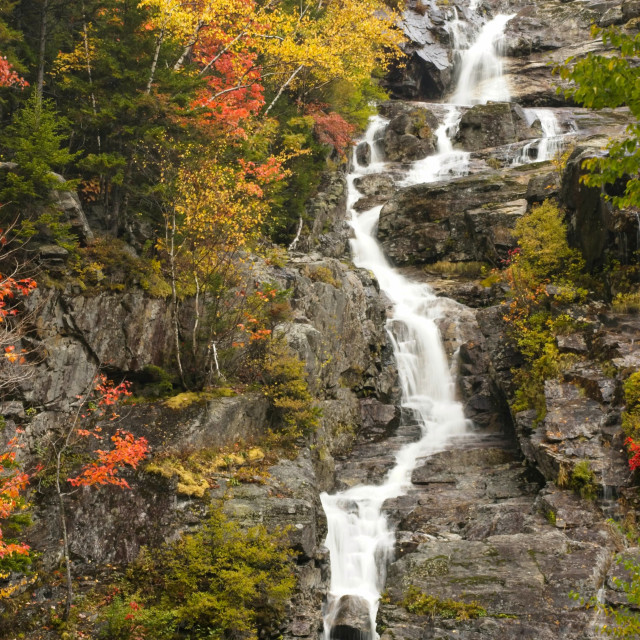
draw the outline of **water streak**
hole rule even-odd
[[[534,124],[537,119],[540,123],[544,137],[532,141],[528,143],[521,149],[512,162],[513,167],[532,162],[539,162],[548,161],[552,159],[564,148],[565,138],[560,124],[554,112],[550,109],[536,108],[538,109],[524,109],[529,127]]]
[[[500,102],[506,102],[510,100],[510,93],[508,85],[503,75],[503,68],[502,55],[505,41],[504,32],[508,21],[513,18],[515,14],[506,15],[500,14],[484,25],[477,38],[470,47],[462,52],[461,66],[456,90],[451,98],[450,103],[469,106],[477,104],[483,104],[489,101]]]
[[[374,117],[365,135],[365,140],[371,147],[371,161],[367,167],[360,166],[354,151],[354,169],[348,177],[348,206],[351,212],[354,235],[352,247],[355,264],[374,273],[382,289],[394,304],[393,315],[388,322],[388,329],[394,349],[402,392],[403,414],[412,416],[421,431],[420,439],[401,448],[396,456],[395,465],[379,485],[361,485],[333,495],[321,494],[321,500],[326,515],[328,529],[326,545],[330,552],[331,582],[324,613],[324,640],[334,639],[345,598],[365,605],[369,620],[367,640],[377,639],[375,624],[380,594],[385,582],[387,565],[393,552],[395,540],[383,510],[384,501],[403,495],[410,485],[411,474],[420,459],[445,449],[452,439],[466,434],[468,426],[461,406],[455,399],[453,380],[436,322],[443,314],[442,302],[428,285],[409,281],[389,265],[375,237],[381,205],[358,215],[352,207],[361,196],[354,184],[357,177],[386,171],[377,144],[385,125],[384,119]],[[475,42],[462,53],[462,68],[458,87],[437,131],[437,154],[414,163],[402,184],[426,183],[462,175],[469,171],[469,153],[454,150],[452,142],[462,113],[454,103],[467,105],[492,100],[509,100],[509,92],[502,75],[500,49],[505,27],[511,16],[499,16],[484,26]],[[461,46],[466,32],[459,21],[450,28],[453,40]],[[359,638],[367,637],[362,629]]]
[[[390,266],[374,236],[381,207],[376,207],[359,215],[352,210],[352,225],[355,237],[352,243],[355,264],[374,273],[382,289],[394,304],[394,313],[388,324],[398,366],[404,409],[413,416],[422,433],[420,440],[405,446],[397,454],[394,466],[380,485],[359,486],[334,495],[322,494],[321,498],[328,522],[327,546],[331,560],[331,585],[324,618],[326,640],[331,638],[331,629],[338,613],[338,604],[344,595],[366,600],[370,616],[371,638],[375,638],[375,620],[380,592],[384,585],[387,564],[394,548],[394,538],[382,509],[384,501],[404,494],[410,483],[411,473],[419,459],[441,450],[452,437],[466,433],[466,423],[461,405],[454,400],[454,384],[436,323],[442,312],[439,300],[427,285],[409,281]],[[349,207],[361,196],[353,184],[356,177],[385,169],[378,159],[365,168],[358,165],[354,155],[355,169],[349,177]],[[366,140],[374,140],[381,121],[375,119],[366,134]]]

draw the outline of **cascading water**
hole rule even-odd
[[[530,127],[537,119],[542,129],[543,137],[532,141],[524,146],[513,160],[513,167],[535,161],[539,162],[551,160],[564,146],[565,136],[562,131],[560,124],[554,112],[550,109],[524,109]]]
[[[335,495],[322,494],[321,498],[328,522],[327,546],[331,557],[331,582],[325,617],[325,636],[328,640],[343,597],[350,596],[364,600],[369,610],[371,637],[375,638],[375,619],[380,591],[384,584],[386,566],[394,544],[394,538],[381,507],[386,500],[403,494],[410,483],[410,477],[418,459],[441,450],[452,437],[465,434],[466,424],[461,405],[455,401],[453,382],[435,321],[439,315],[439,300],[425,284],[413,283],[396,272],[387,262],[374,236],[381,206],[353,217],[352,224],[355,235],[352,245],[355,265],[371,270],[377,278],[381,288],[394,303],[394,314],[389,323],[403,394],[403,407],[414,415],[422,430],[422,439],[401,449],[396,458],[396,464],[381,485],[359,486]],[[373,162],[366,168],[360,167],[355,159],[355,169],[349,177],[349,207],[361,196],[354,186],[354,178],[367,173],[378,172],[385,166]],[[367,133],[367,139],[373,140],[380,121],[375,118]]]
[[[465,175],[468,171],[470,152],[454,150],[451,139],[455,134],[460,117],[460,111],[454,106],[448,106],[444,121],[436,131],[437,145],[437,154],[425,158],[414,163],[402,182],[403,186],[433,182],[447,178]]]
[[[421,438],[401,449],[396,456],[395,465],[380,485],[358,486],[334,495],[322,494],[321,499],[328,525],[326,545],[330,552],[331,582],[324,613],[324,640],[340,637],[340,617],[345,606],[364,607],[369,620],[359,634],[359,640],[374,640],[377,636],[375,624],[380,594],[385,582],[387,565],[393,550],[395,540],[382,509],[385,501],[403,494],[410,485],[411,474],[419,459],[443,450],[452,439],[467,434],[467,425],[461,405],[455,400],[453,380],[436,323],[442,315],[442,300],[436,297],[428,285],[409,281],[390,266],[375,238],[375,232],[381,208],[377,207],[358,215],[352,207],[360,196],[354,183],[358,176],[383,172],[385,168],[377,149],[376,140],[385,121],[375,116],[364,137],[373,152],[368,167],[360,166],[354,152],[354,169],[348,179],[348,206],[351,212],[354,235],[352,246],[355,264],[374,273],[382,289],[394,304],[393,316],[388,323],[399,373],[404,411],[414,417],[421,430]],[[454,150],[451,140],[460,118],[460,110],[453,105],[509,99],[509,92],[503,79],[499,53],[501,38],[510,16],[499,16],[483,27],[475,43],[464,52],[459,86],[437,131],[438,154],[414,163],[403,184],[425,183],[465,174],[468,170],[470,153]]]
[[[502,52],[504,41],[504,31],[508,21],[516,15],[501,15],[497,16],[483,26],[475,42],[467,49],[462,52],[462,60],[456,90],[450,100],[452,104],[469,106],[490,101],[502,102],[510,100],[509,88],[503,76]]]

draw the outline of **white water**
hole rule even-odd
[[[477,38],[469,48],[463,51],[460,71],[456,90],[450,100],[452,104],[464,105],[469,106],[490,101],[501,102],[506,102],[510,100],[510,94],[508,86],[503,74],[502,52],[504,43],[504,30],[509,20],[513,18],[515,14],[505,15],[501,14],[497,16],[483,26]]]
[[[547,161],[553,159],[558,152],[562,150],[564,146],[565,136],[562,131],[560,124],[554,112],[550,109],[525,109],[526,119],[530,127],[536,120],[539,120],[543,133],[543,137],[532,141],[524,146],[517,155],[512,164],[515,166],[528,163],[534,161],[538,162]]]
[[[368,602],[372,629],[374,629],[380,591],[384,584],[387,564],[394,547],[394,538],[381,507],[386,500],[404,494],[410,483],[411,473],[419,459],[443,449],[451,437],[465,434],[466,424],[461,405],[454,400],[454,385],[435,321],[439,315],[439,300],[427,285],[411,282],[395,271],[387,262],[374,236],[381,207],[377,207],[358,215],[351,209],[355,238],[352,243],[355,264],[374,272],[382,289],[394,303],[394,313],[388,324],[398,366],[404,407],[413,414],[422,431],[421,439],[402,448],[397,454],[395,467],[389,472],[381,485],[359,486],[334,495],[323,494],[321,498],[328,523],[327,547],[331,558],[331,582],[324,622],[327,640],[337,611],[335,606],[343,595],[359,596]],[[349,177],[349,207],[361,196],[354,185],[355,178],[366,173],[380,172],[384,167],[377,158],[366,168],[358,166],[354,153],[355,169]],[[365,138],[372,141],[380,125],[380,118],[374,118]]]
[[[324,614],[324,637],[329,640],[342,596],[354,596],[366,600],[371,628],[370,640],[377,638],[375,623],[380,595],[385,583],[387,565],[393,551],[395,540],[382,509],[385,501],[404,494],[410,485],[411,474],[419,460],[444,449],[451,440],[468,432],[461,404],[455,401],[453,380],[436,322],[443,313],[440,299],[436,297],[428,285],[412,282],[394,270],[387,261],[375,237],[381,206],[359,214],[352,208],[360,195],[354,183],[357,177],[386,170],[374,141],[385,123],[382,118],[374,117],[364,137],[371,146],[372,156],[368,167],[359,166],[354,152],[354,169],[348,178],[348,206],[351,212],[354,235],[352,246],[355,264],[374,273],[382,289],[394,304],[393,317],[387,322],[398,367],[404,412],[413,415],[421,430],[421,439],[405,446],[397,453],[395,465],[379,485],[357,486],[334,495],[322,494],[321,499],[328,525],[326,545],[330,552],[331,582]],[[460,111],[454,104],[468,105],[493,100],[509,100],[509,92],[502,75],[500,48],[505,27],[511,16],[499,16],[484,26],[475,42],[462,53],[462,66],[458,88],[437,131],[438,154],[414,163],[402,184],[426,183],[468,173],[470,153],[455,150],[451,141],[460,118]],[[464,31],[459,22],[451,30],[458,43],[464,42]]]
[[[470,156],[469,152],[454,149],[451,140],[456,132],[461,115],[460,111],[454,106],[449,106],[444,121],[436,131],[437,143],[437,154],[425,158],[414,163],[402,182],[402,186],[427,183],[454,177],[465,175],[468,171]]]

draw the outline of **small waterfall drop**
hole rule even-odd
[[[455,135],[461,114],[457,107],[449,105],[443,122],[436,131],[437,145],[437,154],[425,158],[414,163],[402,182],[403,187],[415,184],[422,184],[464,175],[468,172],[470,153],[462,150],[454,150],[451,139]]]
[[[504,47],[504,31],[508,21],[513,18],[515,14],[506,15],[500,14],[484,25],[475,41],[470,47],[462,52],[461,66],[456,90],[450,100],[452,104],[464,105],[469,106],[490,101],[503,102],[509,101],[510,93],[507,83],[503,76],[502,52]]]
[[[527,118],[527,122],[530,126],[538,120],[542,129],[543,137],[532,141],[525,145],[519,152],[513,160],[512,165],[516,166],[532,162],[539,162],[548,161],[554,158],[558,152],[564,148],[565,138],[560,124],[553,110],[537,108],[539,109],[524,109]]]

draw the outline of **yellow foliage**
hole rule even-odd
[[[370,77],[376,68],[386,68],[393,59],[402,55],[399,47],[405,38],[398,26],[399,19],[396,13],[378,0],[333,0],[319,16],[307,8],[287,14],[279,11],[270,16],[272,27],[272,37],[265,39],[263,53],[284,67],[283,72],[287,75],[302,65],[306,73],[299,73],[291,86],[303,83],[318,85],[337,79],[342,79],[357,83]]]
[[[177,488],[177,493],[189,497],[202,498],[210,487],[209,483],[198,474],[184,468],[181,463],[166,458],[149,464],[146,468],[147,472],[153,474],[169,479],[177,477],[178,481]]]

